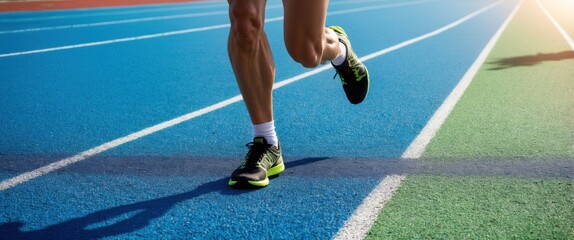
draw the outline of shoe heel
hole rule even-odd
[[[281,164],[278,165],[273,167],[268,170],[267,175],[270,178],[276,177],[280,174],[285,170],[285,165],[284,165],[282,157],[279,157],[281,158],[277,161],[281,161]]]

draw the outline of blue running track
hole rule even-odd
[[[257,191],[230,190],[226,184],[230,173],[241,161],[246,151],[244,144],[251,140],[250,122],[243,101],[236,102],[162,130],[130,141],[65,167],[14,186],[0,192],[0,239],[89,239],[105,237],[117,238],[206,239],[276,238],[287,239],[331,239],[367,195],[388,172],[372,170],[386,161],[399,158],[468,69],[516,4],[517,0],[507,0],[453,28],[434,36],[366,61],[372,77],[371,90],[365,102],[356,106],[348,103],[332,69],[325,70],[279,88],[274,92],[275,118],[288,169],[268,187]],[[0,180],[5,180],[152,126],[233,98],[239,94],[227,55],[228,16],[225,1],[133,7],[0,14]],[[361,1],[332,0],[327,25],[342,25],[348,33],[359,56],[365,56],[436,30],[495,2],[490,0]],[[277,67],[276,83],[311,71],[291,61],[282,42],[281,0],[269,0],[266,27]]]

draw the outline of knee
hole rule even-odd
[[[243,49],[249,49],[253,48],[261,36],[263,29],[263,19],[261,19],[257,6],[250,4],[245,4],[249,1],[233,1],[230,5],[229,13],[231,25],[230,32],[230,38],[234,44],[238,44]]]
[[[309,40],[296,44],[290,43],[286,43],[288,52],[293,59],[294,60],[299,63],[303,66],[309,68],[313,68],[318,66],[321,62],[323,49],[322,42],[318,41],[313,41]]]

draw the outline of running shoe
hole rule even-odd
[[[359,104],[364,100],[368,93],[370,81],[368,71],[366,67],[359,59],[353,50],[348,36],[340,26],[330,26],[329,28],[335,31],[339,38],[339,41],[345,45],[347,49],[347,57],[343,63],[339,66],[333,65],[337,72],[335,76],[338,74],[342,82],[344,90],[349,101],[353,104]]]
[[[228,185],[232,187],[244,188],[255,187],[266,187],[269,183],[269,177],[276,176],[283,172],[285,168],[281,152],[280,146],[271,145],[262,137],[255,137],[254,141],[245,145],[250,149],[244,159],[244,162],[233,172],[229,181]]]

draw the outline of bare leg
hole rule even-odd
[[[266,1],[260,0],[228,0],[230,6],[229,13],[231,24],[228,45],[228,51],[230,60],[233,67],[237,82],[245,102],[253,124],[269,122],[273,120],[272,90],[275,74],[275,68],[269,44],[265,33],[263,29],[265,14],[265,7]]]
[[[326,61],[334,59],[339,54],[339,43],[338,38],[334,31],[325,27],[327,7],[328,7],[328,0],[283,0],[285,12],[284,26],[285,36],[285,43],[288,51],[294,60],[309,68],[314,67]]]

